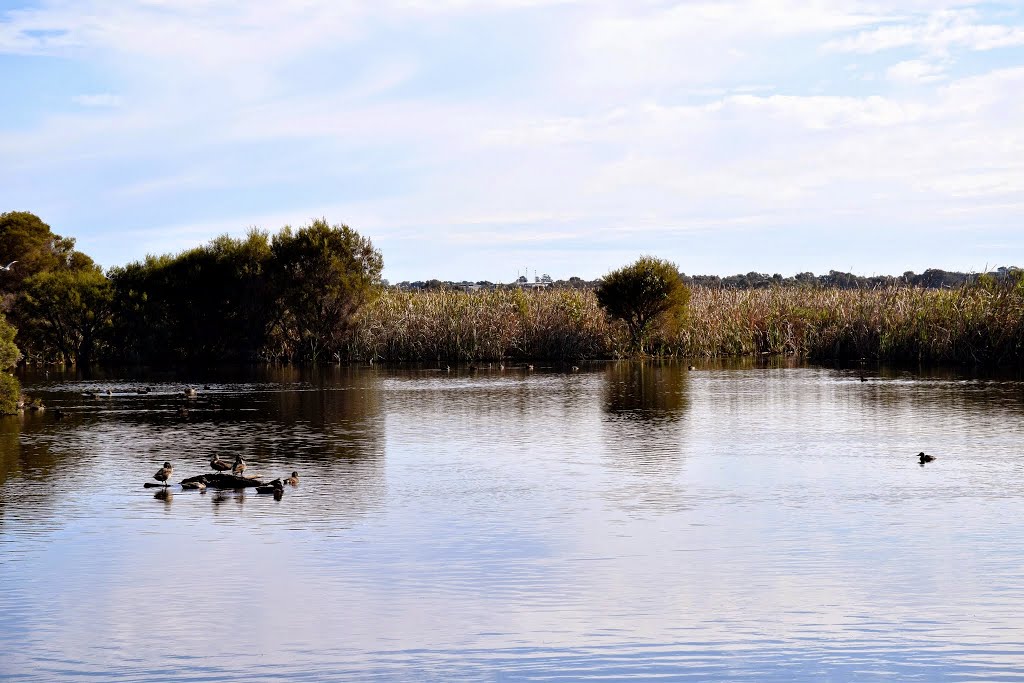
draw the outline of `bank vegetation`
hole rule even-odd
[[[650,355],[701,358],[788,353],[815,359],[865,359],[912,362],[1018,366],[1024,359],[1024,279],[1018,271],[1001,282],[988,277],[953,289],[932,289],[902,285],[866,290],[812,287],[745,290],[693,287],[683,319],[650,330],[646,348]],[[388,290],[364,311],[355,325],[356,334],[347,353],[350,358],[395,361],[467,361],[539,358],[568,361],[591,358],[611,358],[631,355],[631,337],[627,324],[609,318],[590,290],[500,290],[478,293],[455,291],[407,292]]]
[[[177,254],[154,256],[105,271],[32,213],[0,213],[0,257],[18,261],[0,276],[0,322],[0,395],[10,402],[19,391],[12,377],[1,372],[15,362],[86,367],[93,363],[158,366],[237,363],[378,362],[578,361],[643,355],[695,358],[787,354],[816,359],[852,359],[984,365],[1021,365],[1024,360],[1024,272],[1013,268],[966,279],[956,286],[922,286],[907,276],[876,286],[854,288],[846,281],[830,285],[808,277],[805,286],[784,281],[754,288],[705,286],[679,275],[675,264],[648,256],[609,274],[595,287],[568,286],[533,289],[508,286],[472,291],[444,287],[414,291],[386,285],[380,278],[384,260],[369,240],[347,226],[318,220],[296,229],[287,226],[274,234],[254,230],[241,239],[225,236]]]

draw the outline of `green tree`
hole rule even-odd
[[[690,292],[681,279],[677,266],[671,262],[644,255],[633,264],[611,272],[603,278],[596,290],[598,301],[612,317],[624,320],[629,332],[632,348],[642,354],[645,350],[647,336],[653,324],[677,324],[685,314]]]
[[[17,412],[17,404],[21,395],[20,385],[15,377],[7,372],[20,359],[20,353],[14,342],[16,331],[14,327],[8,323],[2,314],[0,314],[0,414],[13,414]]]
[[[104,328],[108,325],[112,293],[111,283],[96,266],[88,269],[44,272],[31,277],[25,282],[24,305],[24,316],[30,326],[31,336],[43,347],[34,349],[34,354],[44,358],[59,355],[67,365],[75,363],[84,368],[92,362],[96,345]]]
[[[287,354],[315,362],[327,354],[338,353],[351,332],[358,312],[378,294],[383,264],[382,256],[373,246],[371,242],[346,225],[330,226],[325,219],[319,219],[294,232],[287,227],[273,237],[271,247],[275,277],[274,288],[279,298],[280,306],[275,333],[279,347]]]
[[[5,310],[9,310],[15,296],[22,290],[24,281],[36,273],[62,269],[74,270],[91,267],[93,263],[89,257],[74,249],[75,239],[62,237],[52,232],[51,228],[38,217],[29,212],[0,212],[0,259],[4,265],[12,261],[17,261],[10,271],[4,271],[0,276],[0,292],[6,299]]]

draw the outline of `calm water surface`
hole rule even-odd
[[[0,679],[20,681],[628,680],[1024,680],[1024,384],[1015,379],[872,371],[862,383],[856,371],[806,367],[685,367],[610,363],[567,374],[554,368],[438,372],[430,369],[270,370],[242,375],[73,379],[53,375],[24,377],[27,391],[42,396],[51,410],[0,420]],[[175,465],[174,480],[208,471],[211,455],[246,456],[250,472],[273,478],[298,469],[302,483],[278,500],[252,492],[143,489],[164,459]],[[185,380],[203,387],[184,418],[177,413]],[[922,468],[914,456],[923,449],[940,459]],[[108,387],[115,395],[95,400],[81,394]],[[154,388],[148,396],[125,393],[144,384]]]

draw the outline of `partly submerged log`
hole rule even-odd
[[[204,482],[208,487],[220,489],[234,489],[261,486],[266,485],[263,480],[253,477],[247,477],[236,475],[226,472],[211,472],[211,473],[200,475],[182,480],[182,485],[194,482]]]

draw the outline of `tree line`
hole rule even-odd
[[[983,274],[1000,282],[1008,278],[1019,269],[1014,267],[1001,267],[984,274],[928,269],[921,273],[907,271],[900,275],[881,275],[863,276],[841,271],[831,270],[826,274],[817,275],[812,272],[802,272],[789,276],[754,272],[724,276],[679,274],[686,286],[712,289],[770,289],[775,287],[798,288],[873,289],[904,285],[932,289],[952,288],[976,283]],[[517,287],[519,283],[505,284],[486,281],[446,281],[433,279],[424,281],[403,281],[394,285],[404,291],[433,291],[447,289],[469,289],[473,288],[494,289]],[[567,279],[550,280],[549,287],[555,289],[584,289],[597,290],[605,278],[587,281],[575,275]]]
[[[148,364],[278,361],[299,362],[338,358],[359,309],[378,293],[383,259],[370,241],[346,225],[331,225],[321,218],[295,230],[288,225],[274,234],[252,229],[244,238],[218,237],[207,244],[172,255],[153,256],[104,272],[90,257],[75,249],[75,239],[59,236],[37,216],[26,212],[0,213],[0,257],[17,261],[11,269],[0,274],[0,309],[17,331],[17,345],[25,362],[75,364],[83,368],[96,361]]]

